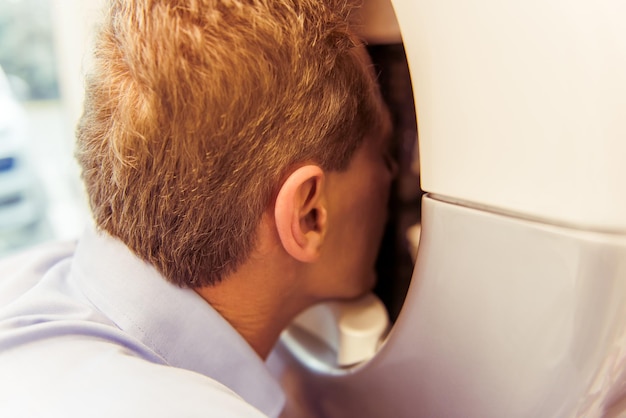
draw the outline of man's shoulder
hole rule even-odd
[[[192,371],[160,364],[156,364],[134,356],[120,355],[109,365],[95,366],[93,380],[85,386],[80,381],[75,389],[81,392],[82,403],[77,403],[72,415],[63,414],[59,416],[125,417],[149,416],[154,417],[170,417],[174,416],[197,417],[215,416],[224,417],[264,417],[264,415],[250,405],[229,388],[216,380]],[[93,405],[100,405],[100,410],[95,413],[90,412]],[[59,411],[64,413],[64,407]]]
[[[76,241],[61,241],[45,243],[35,246],[4,257],[0,258],[0,308],[11,302],[38,283],[41,278],[55,265],[73,255],[76,247]]]
[[[193,293],[169,285],[139,261],[126,257],[124,263],[112,264],[125,252],[107,242],[90,243],[75,248],[74,243],[49,246],[25,253],[0,263],[11,268],[0,269],[0,411],[0,417],[96,417],[177,416],[264,417],[251,403],[259,407],[281,401],[277,394],[256,381],[267,382],[258,372],[257,358],[252,359],[229,347],[240,347],[238,338],[224,339],[232,330]],[[241,377],[245,368],[250,379]],[[190,306],[196,307],[192,316]]]
[[[75,357],[74,366],[62,365],[36,360],[29,366],[23,363],[20,369],[7,370],[13,377],[13,381],[3,380],[0,384],[0,416],[15,417],[135,417],[139,416],[162,417],[180,416],[191,417],[217,416],[222,417],[265,417],[261,413],[220,382],[194,372],[161,364],[156,364],[119,349],[110,349],[103,346],[95,349],[102,352],[87,361],[79,355],[67,357],[61,362],[68,362],[71,357]],[[65,373],[57,373],[64,367]],[[92,345],[88,350],[95,350]]]

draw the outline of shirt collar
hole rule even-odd
[[[263,361],[236,330],[193,290],[176,286],[165,280],[157,270],[137,257],[120,241],[104,233],[89,228],[84,234],[76,250],[72,271],[86,295],[96,307],[106,315],[122,330],[141,341],[163,359],[169,365],[197,372],[217,380],[227,386],[249,403],[270,417],[279,416],[285,402],[285,396]]]

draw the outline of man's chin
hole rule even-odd
[[[354,291],[342,299],[354,299],[362,297],[368,293],[372,292],[377,282],[377,276],[376,272],[372,269],[369,273],[366,273],[358,283],[358,288],[356,285]]]
[[[367,276],[366,290],[364,293],[373,291],[373,290],[377,283],[378,279],[377,273],[373,268]]]

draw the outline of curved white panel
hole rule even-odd
[[[534,218],[596,230],[626,231],[626,59],[626,2],[613,0],[537,0],[515,1],[485,0],[393,0],[409,61],[418,112],[422,188],[429,192]]]

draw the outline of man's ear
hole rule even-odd
[[[290,174],[279,190],[276,200],[274,213],[278,234],[285,250],[294,258],[303,262],[314,262],[319,256],[321,247],[327,227],[327,214],[324,196],[325,178],[324,171],[316,165],[307,165],[299,168]]]

